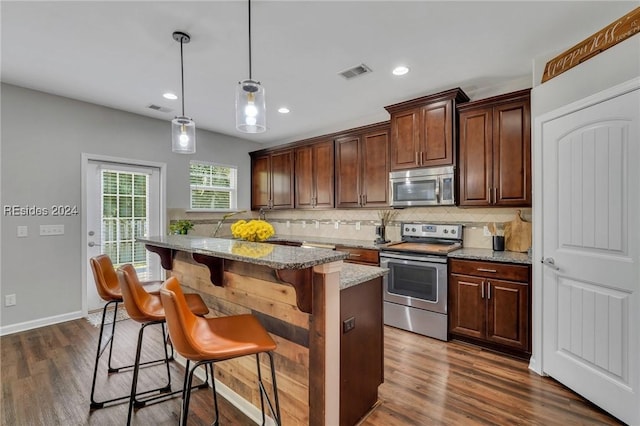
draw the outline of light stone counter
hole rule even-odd
[[[448,257],[453,258],[472,260],[476,260],[489,261],[530,265],[532,261],[531,257],[526,253],[507,251],[493,251],[492,249],[478,248],[464,248],[448,253]]]
[[[340,291],[350,287],[366,282],[375,278],[384,276],[390,271],[386,268],[382,268],[373,266],[362,265],[349,263],[344,263],[344,264],[340,272]]]

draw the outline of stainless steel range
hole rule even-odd
[[[403,223],[401,231],[402,241],[383,248],[380,255],[380,265],[389,269],[389,274],[384,277],[384,320],[385,324],[442,340],[447,341],[447,285],[447,254],[462,247],[462,225],[451,225],[416,223]]]

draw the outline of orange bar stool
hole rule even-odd
[[[179,282],[175,277],[170,277],[162,286],[160,292],[170,336],[176,351],[187,359],[181,416],[181,425],[186,426],[187,422],[192,380],[195,369],[201,365],[208,366],[211,374],[216,421],[212,425],[218,425],[219,416],[217,398],[213,363],[249,355],[256,355],[257,368],[262,414],[262,425],[265,425],[265,398],[268,404],[271,414],[277,425],[281,426],[281,420],[273,355],[277,345],[255,316],[249,314],[210,318],[197,317],[190,310]],[[269,356],[273,389],[273,403],[270,398],[263,383],[259,355],[264,352]],[[196,362],[190,369],[190,361]]]
[[[107,404],[129,398],[128,394],[121,397],[100,401],[95,401],[95,391],[99,361],[107,347],[109,348],[108,357],[108,374],[121,372],[123,370],[133,368],[134,364],[118,367],[112,367],[112,361],[113,343],[115,332],[116,321],[119,304],[123,302],[122,294],[118,278],[110,257],[105,254],[90,258],[90,264],[93,274],[97,292],[102,299],[107,302],[103,308],[98,343],[94,365],[90,401],[90,409],[97,409],[102,408]],[[113,320],[110,332],[105,329],[105,323],[107,312],[112,304],[114,306],[113,313]],[[153,286],[158,287],[163,281],[146,281],[141,284],[148,288]],[[165,362],[164,358],[143,363],[144,365]]]
[[[159,294],[146,292],[140,282],[133,266],[128,263],[118,268],[117,273],[120,283],[125,307],[130,318],[142,324],[138,334],[137,345],[129,403],[127,425],[131,424],[133,409],[143,407],[149,402],[175,395],[184,391],[184,385],[182,390],[171,392],[171,379],[168,354],[166,345],[163,345],[165,356],[167,383],[164,387],[145,392],[137,393],[137,382],[141,364],[140,360],[144,331],[147,326],[158,324],[162,325],[163,342],[167,341],[165,327],[165,311]],[[210,311],[200,296],[196,294],[187,294],[185,298],[185,305],[190,314],[197,317],[205,315]],[[136,396],[159,390],[161,394],[138,400]],[[208,388],[208,373],[207,380],[196,388]]]

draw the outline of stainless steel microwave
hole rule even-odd
[[[413,169],[402,171],[391,172],[389,189],[390,193],[390,206],[395,207],[429,206],[446,205],[455,205],[455,170],[454,166],[445,166],[447,167]]]

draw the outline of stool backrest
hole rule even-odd
[[[188,306],[180,284],[176,277],[169,277],[163,284],[160,290],[161,299],[165,310],[166,322],[170,337],[176,351],[181,355],[189,359],[197,359],[199,352],[197,346],[188,330],[193,330],[197,322],[203,320],[192,313]]]
[[[133,319],[139,322],[146,322],[164,319],[164,311],[161,306],[159,298],[151,295],[144,289],[138,277],[134,267],[130,264],[124,264],[118,268],[117,273],[119,280],[125,307],[129,316]]]
[[[90,266],[91,266],[98,295],[105,301],[120,300],[122,299],[122,295],[117,275],[115,269],[109,256],[105,254],[104,254],[90,258]]]

